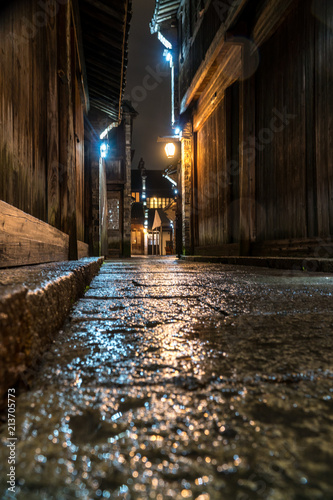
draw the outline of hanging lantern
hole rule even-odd
[[[176,148],[174,143],[167,143],[165,147],[165,151],[168,158],[172,158],[174,157]]]

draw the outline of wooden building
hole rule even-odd
[[[131,255],[145,255],[145,234],[147,230],[144,225],[145,217],[143,203],[134,201],[131,207]]]
[[[173,223],[168,217],[163,209],[154,209],[154,217],[152,225],[152,254],[161,256],[170,255],[173,253]]]
[[[123,137],[129,134],[127,125],[131,118],[127,112],[122,122],[122,103],[127,61],[127,46],[131,8],[131,0],[91,2],[87,0],[51,0],[47,2],[18,0],[1,2],[0,11],[0,267],[73,259],[106,250],[103,238],[107,232],[107,214],[102,208],[107,198],[107,162],[100,155],[101,134],[119,125],[124,128]],[[127,184],[123,180],[123,191],[130,197],[130,178]],[[129,162],[124,161],[121,166],[125,170]],[[122,179],[129,179],[125,172]]]
[[[93,188],[87,196],[91,201],[94,223],[89,227],[96,230],[90,234],[93,241],[94,255],[102,254],[108,258],[115,257],[131,257],[131,178],[133,120],[138,114],[127,100],[122,106],[122,118],[119,124],[106,131],[102,143],[107,149],[105,158],[100,160],[99,168],[91,175]],[[99,205],[95,206],[93,201],[99,197]]]
[[[166,54],[171,63],[174,91],[173,106],[174,124],[182,127],[182,229],[184,253],[216,255],[313,255],[317,257],[332,257],[333,211],[333,75],[331,61],[333,57],[333,3],[329,0],[261,0],[220,1],[216,0],[158,0],[150,27],[167,47]]]
[[[175,213],[174,207],[175,191],[173,186],[166,178],[163,171],[150,169],[146,171],[142,158],[139,164],[139,168],[131,171],[132,185],[132,234],[131,239],[132,255],[137,255],[141,254],[150,255],[157,252],[162,255],[173,253],[173,229],[174,221],[171,216]],[[153,228],[156,211],[163,223],[163,246],[159,250],[159,233],[155,229],[162,227],[162,223],[154,228]]]

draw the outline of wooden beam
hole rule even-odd
[[[89,248],[88,244],[78,240],[77,242],[78,250],[78,259],[79,259],[90,256],[89,255]]]
[[[73,21],[78,57],[80,80],[79,78],[79,83],[81,87],[84,108],[86,113],[88,113],[90,105],[89,102],[89,94],[87,76],[85,60],[83,47],[83,43],[80,18],[79,11],[79,7],[78,0],[72,0],[72,9]]]
[[[194,115],[193,122],[193,128],[195,132],[203,125],[208,118],[221,102],[224,96],[225,89],[238,79],[241,75],[242,50],[241,45],[225,44],[225,56],[222,60],[222,62],[218,69],[198,101],[197,108]]]
[[[250,0],[238,0],[235,2],[228,2],[232,4],[229,11],[227,18],[225,22],[225,27],[226,31],[230,28],[235,21],[237,17],[238,17],[246,3]]]
[[[69,236],[61,231],[42,221],[0,200],[0,268],[38,264],[42,263],[68,260],[69,244]],[[89,249],[87,244],[77,240],[78,252],[78,258],[89,257]]]
[[[291,8],[295,7],[295,0],[267,0],[258,17],[255,23],[252,35],[254,41],[257,46],[261,46],[278,28],[284,21],[290,12]]]
[[[315,93],[317,88],[316,75],[318,74],[316,70],[314,72],[316,58],[315,55],[315,40],[319,40],[316,36],[316,24],[312,16],[310,18],[303,12],[304,17],[305,29],[307,34],[306,41],[306,48],[303,67],[303,77],[305,84],[305,94],[304,98],[305,112],[305,141],[306,147],[305,151],[306,171],[306,186],[307,208],[307,235],[310,239],[318,234],[318,216],[317,197],[316,152],[316,137],[317,127],[313,125],[316,123],[316,112]],[[326,99],[324,99],[325,107],[327,103]]]
[[[218,31],[211,45],[206,53],[205,58],[200,65],[187,91],[181,101],[180,114],[183,114],[189,106],[192,101],[200,96],[210,79],[209,72],[212,68],[214,73],[216,68],[216,62],[214,68],[214,63],[224,47],[225,43],[225,28],[223,24]]]
[[[67,260],[68,256],[68,252],[69,236],[46,223],[0,200],[0,267],[7,267],[55,261]]]
[[[58,122],[58,82],[57,67],[55,63],[57,60],[57,17],[50,18],[46,31],[47,71],[47,113],[46,118],[47,124],[46,128],[47,132],[47,202],[48,213],[47,222],[55,227],[60,227],[60,200],[59,177],[59,145]]]
[[[242,52],[244,78],[240,83],[239,110],[239,172],[240,194],[240,224],[239,228],[240,234],[240,255],[249,255],[251,243],[255,237],[255,208],[256,204],[255,199],[255,156],[254,149],[249,148],[249,139],[255,137],[255,77],[244,79],[248,73],[248,64],[251,64],[251,58],[250,49],[247,44],[244,44]]]
[[[127,28],[128,28],[127,24],[129,11],[129,0],[126,0],[125,5],[125,15],[124,24],[123,39],[122,58],[121,65],[122,63],[120,78],[120,86],[119,107],[119,112],[118,117],[120,121],[121,119],[122,109],[121,109],[123,93],[123,84],[125,76],[124,74],[125,70],[125,60],[126,40]]]
[[[59,144],[60,182],[61,230],[70,236],[69,253],[69,258],[75,260],[77,256],[76,210],[76,170],[74,150],[74,125],[73,102],[73,86],[75,82],[75,74],[76,46],[73,32],[71,30],[71,15],[70,4],[59,5],[59,11],[58,20],[59,24],[58,35],[58,74],[62,76],[59,85]]]

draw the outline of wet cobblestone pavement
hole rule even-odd
[[[20,500],[124,499],[268,500],[298,500],[333,499],[333,394],[332,377],[333,315],[332,308],[333,276],[220,265],[179,262],[169,258],[161,260],[156,258],[106,262],[84,297],[74,307],[69,321],[46,354],[32,390],[19,395],[16,411],[16,495],[10,495],[6,488],[8,468],[7,428],[2,428],[0,458],[1,498],[16,498]]]

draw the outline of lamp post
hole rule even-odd
[[[176,208],[175,233],[175,238],[174,240],[176,248],[176,254],[180,257],[182,250],[182,214],[181,191],[181,143],[181,132],[178,128],[175,136],[158,137],[158,142],[162,142],[165,143],[164,149],[168,159],[173,159],[172,165],[169,166],[177,172],[177,182],[172,179],[167,174],[163,175],[174,185],[176,196]]]

